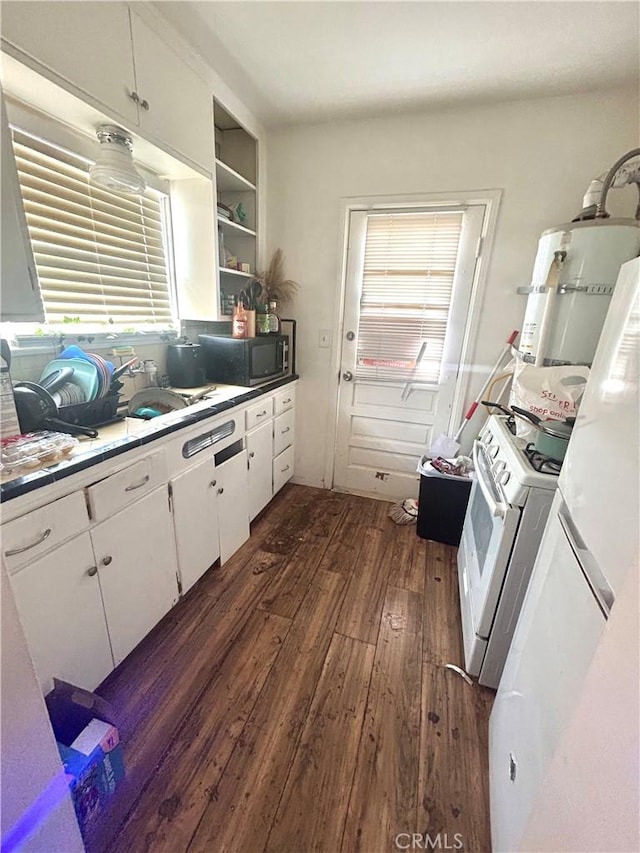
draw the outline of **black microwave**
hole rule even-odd
[[[198,339],[202,347],[204,366],[207,380],[231,385],[252,386],[287,375],[288,371],[289,340],[287,335],[277,335],[259,336],[254,338],[236,339],[226,336],[199,334]]]

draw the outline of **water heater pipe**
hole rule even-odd
[[[625,174],[623,182],[619,183],[615,181],[616,176],[621,167],[630,160],[636,157],[640,156],[640,148],[635,148],[625,154],[618,159],[609,170],[604,179],[601,195],[596,207],[595,218],[606,218],[610,215],[606,212],[606,201],[608,193],[612,186],[635,182],[639,187],[640,193],[640,167],[632,171]],[[636,218],[638,218],[639,209],[636,212]]]

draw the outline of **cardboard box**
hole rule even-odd
[[[122,750],[112,708],[105,700],[95,694],[54,678],[54,689],[45,699],[69,784],[79,825],[83,833],[97,820],[125,774]]]

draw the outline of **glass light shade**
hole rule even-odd
[[[100,144],[97,159],[90,169],[90,179],[91,183],[115,192],[140,195],[146,190],[146,183],[135,167],[132,155],[132,140],[128,133],[122,129],[112,126],[102,126],[97,129],[97,134]]]

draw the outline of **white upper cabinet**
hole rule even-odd
[[[1,204],[0,297],[0,321],[40,322],[44,320],[44,312],[37,279],[36,269],[28,233],[24,209],[19,187],[15,161],[4,103],[2,99],[0,119],[1,144],[0,161],[1,172],[0,189]]]
[[[213,100],[207,85],[177,54],[172,48],[157,35],[135,11],[131,8],[131,22],[135,68],[136,90],[139,99],[140,129],[164,141],[175,150],[184,154],[192,160],[212,171],[214,159],[213,124]]]
[[[85,93],[90,101],[108,116],[121,121],[129,131],[138,128],[141,135],[211,172],[214,168],[213,101],[207,84],[128,4],[115,2],[18,2],[7,0],[2,9],[2,41],[20,51],[15,56],[72,91]]]
[[[75,2],[21,2],[10,0],[2,4],[2,38],[51,71],[117,113],[131,125],[136,125],[138,112],[131,95],[135,90],[135,82],[129,11],[126,3],[110,2],[91,3]]]

